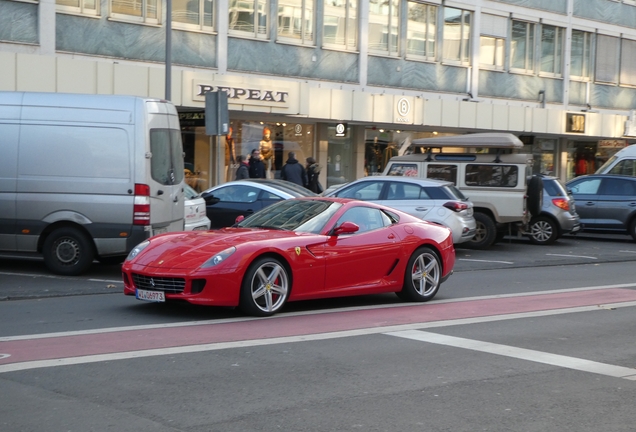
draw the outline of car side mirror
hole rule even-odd
[[[339,226],[333,229],[332,234],[336,236],[343,234],[348,234],[357,232],[359,230],[359,226],[352,222],[346,221]]]
[[[245,219],[245,216],[243,215],[239,215],[235,220],[235,224],[237,224],[241,222]]]
[[[220,199],[211,194],[209,195],[202,195],[206,203],[206,205],[213,205],[219,202],[220,200]]]

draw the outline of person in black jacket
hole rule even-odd
[[[235,180],[247,179],[250,178],[249,171],[249,165],[244,155],[239,155],[236,157],[236,161],[239,165],[236,171]]]
[[[261,159],[260,155],[260,151],[257,149],[253,149],[251,155],[249,162],[249,178],[265,178],[265,165]]]
[[[288,159],[284,166],[281,168],[280,178],[297,184],[304,187],[307,187],[307,175],[304,167],[300,164],[296,158],[295,152],[288,152]]]
[[[319,175],[321,168],[313,157],[307,157],[306,160],[307,186],[308,189],[313,192],[318,194],[323,192],[322,186],[320,184],[319,179]]]

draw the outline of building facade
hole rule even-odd
[[[564,180],[593,171],[615,151],[633,142],[636,131],[636,0],[0,0],[0,90],[136,95],[171,99],[180,111],[189,183],[200,190],[233,178],[236,154],[249,154],[255,147],[265,151],[268,177],[276,177],[290,150],[301,160],[312,155],[322,166],[321,183],[326,186],[381,172],[388,158],[403,151],[412,139],[442,134],[460,134],[491,131],[512,133],[520,137],[535,160],[534,172],[556,175]],[[225,90],[228,94],[231,132],[222,138],[205,135],[205,92]]]

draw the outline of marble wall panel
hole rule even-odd
[[[565,14],[567,11],[567,4],[568,0],[494,0],[494,1],[507,4],[535,9],[543,10],[552,12]],[[587,0],[580,0],[583,1],[589,1]]]
[[[574,0],[573,5],[573,17],[582,18],[634,28],[634,24],[636,21],[636,6],[605,0]]]
[[[305,47],[278,43],[267,41],[258,41],[229,37],[228,42],[228,57],[227,62],[229,70],[259,73],[284,76],[355,83],[359,82],[357,54],[330,50],[321,50],[314,47]]]
[[[38,43],[38,5],[32,4],[0,0],[0,41],[5,41],[23,43],[30,43],[34,44]]]
[[[467,78],[467,68],[450,66],[446,65],[370,56],[368,60],[368,74],[367,81],[369,85],[410,89],[448,92],[465,93]]]

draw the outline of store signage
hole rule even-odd
[[[224,91],[228,93],[228,102],[231,104],[241,104],[282,107],[288,107],[288,100],[289,92],[280,89],[268,88],[258,88],[238,87],[219,85],[212,85],[197,83],[195,82],[194,94],[193,99],[203,101],[207,92]]]
[[[205,126],[205,114],[203,110],[198,112],[182,112],[178,113],[180,124],[183,127],[187,126],[191,127],[200,126]]]
[[[566,113],[566,133],[585,133],[586,119],[585,114],[571,113]]]
[[[302,136],[303,128],[304,127],[300,124],[296,124],[294,127],[294,135],[297,136]]]
[[[395,119],[397,123],[412,123],[409,116],[411,109],[411,104],[407,98],[401,98],[397,101],[397,105],[396,107],[398,116]]]
[[[348,128],[346,123],[338,123],[336,126],[336,131],[335,136],[338,137],[345,137],[347,133],[347,128]]]
[[[626,140],[601,140],[597,143],[599,148],[612,149],[620,149],[625,147],[628,145]]]

